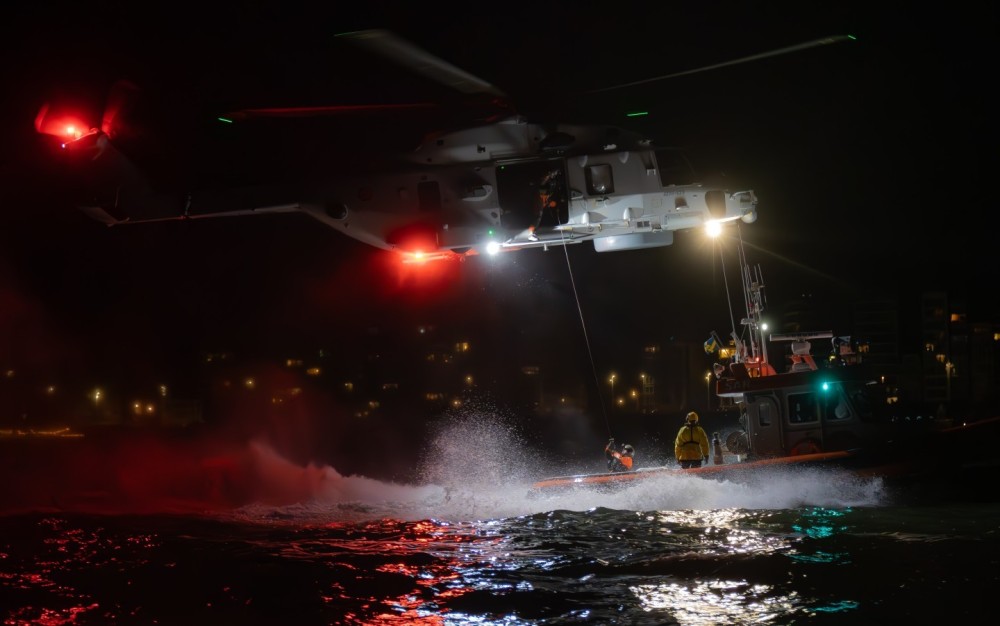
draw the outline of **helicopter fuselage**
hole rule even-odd
[[[142,91],[128,80],[117,81],[109,93],[100,128],[78,135],[45,103],[35,119],[36,130],[78,155],[85,202],[79,207],[92,217],[109,225],[273,213],[298,212],[365,244],[416,259],[449,258],[591,241],[598,252],[630,250],[671,245],[676,231],[757,220],[757,197],[752,189],[728,189],[728,185],[697,177],[680,150],[655,145],[641,135],[612,126],[533,123],[515,113],[504,91],[381,28],[343,33],[337,39],[444,86],[468,106],[471,117],[425,102],[238,109],[215,119],[225,123],[249,122],[249,133],[267,129],[252,126],[254,120],[315,120],[360,114],[439,110],[439,123],[450,124],[459,119],[479,121],[428,137],[414,150],[397,156],[390,165],[366,166],[384,158],[376,135],[366,133],[346,140],[343,126],[331,132],[308,132],[310,138],[319,140],[324,150],[287,141],[282,124],[276,147],[260,156],[257,139],[233,147],[220,159],[193,149],[183,154],[222,166],[222,179],[250,177],[254,182],[191,189],[156,185],[116,144]],[[853,39],[846,35],[818,39],[722,63],[586,92],[592,94],[673,78]],[[299,179],[292,157],[304,158],[309,180],[260,185],[252,169],[290,168]],[[338,139],[353,151],[344,162],[325,164],[312,160]]]
[[[593,241],[596,251],[617,251],[671,245],[675,231],[738,220],[751,224],[757,217],[757,197],[752,190],[733,191],[696,180],[691,167],[679,149],[657,147],[639,135],[611,126],[562,126],[547,128],[516,117],[430,137],[412,152],[401,155],[394,167],[368,173],[330,171],[329,180],[238,189],[194,190],[171,196],[154,192],[132,163],[100,134],[85,137],[91,166],[104,171],[92,179],[104,185],[89,196],[96,201],[82,208],[108,225],[298,211],[352,238],[378,248],[426,258],[452,257]]]

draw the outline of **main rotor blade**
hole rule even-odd
[[[465,94],[488,94],[504,98],[509,97],[495,86],[441,59],[385,30],[379,29],[372,29],[341,34],[337,36],[350,40],[366,49],[402,66],[412,70],[435,81]]]
[[[781,55],[816,47],[854,39],[856,38],[850,35],[840,35],[822,38],[795,45],[716,64],[656,77],[592,90],[585,92],[589,94],[603,92],[692,74]]]
[[[244,109],[229,112],[219,117],[229,120],[246,120],[256,118],[299,118],[332,116],[393,111],[422,110],[437,108],[434,103],[403,103],[397,104],[334,105],[330,106],[296,107]]]

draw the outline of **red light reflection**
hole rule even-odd
[[[367,555],[386,561],[372,570],[353,566],[341,560],[337,565],[342,577],[348,570],[350,578],[332,585],[331,592],[325,599],[329,604],[352,599],[352,589],[382,589],[385,593],[368,597],[362,610],[345,614],[345,622],[378,626],[402,624],[436,625],[454,621],[456,617],[448,608],[448,603],[476,590],[465,578],[462,570],[479,559],[474,550],[466,550],[465,545],[484,541],[467,527],[429,521],[405,523],[386,519],[359,527],[338,523],[327,525],[332,531],[348,533],[338,542],[349,546],[350,553]],[[342,549],[336,544],[331,554],[342,554]],[[482,568],[482,562],[474,566]]]
[[[40,133],[54,136],[64,143],[75,141],[86,135],[96,133],[96,129],[86,121],[86,116],[78,112],[53,110],[46,104],[40,111],[35,120],[36,130]]]

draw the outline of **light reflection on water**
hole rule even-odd
[[[503,454],[482,452],[471,465],[439,469],[420,485],[395,484],[358,476],[342,476],[330,467],[306,467],[299,476],[287,462],[261,448],[254,464],[270,477],[269,494],[281,490],[283,479],[299,494],[307,483],[309,496],[282,504],[254,504],[231,510],[181,514],[44,511],[0,516],[0,601],[4,624],[334,624],[357,625],[422,624],[581,624],[678,625],[788,623],[830,624],[949,619],[983,610],[1000,578],[1000,504],[900,506],[882,482],[831,471],[775,472],[753,485],[684,476],[665,476],[612,493],[589,492],[531,495],[526,473],[505,474]],[[446,456],[469,436],[443,442],[438,452]],[[928,597],[947,597],[947,603],[927,603]]]
[[[438,518],[408,519],[413,511],[402,504],[380,507],[376,518],[360,519],[354,507],[346,520],[335,519],[343,504],[319,501],[287,507],[250,507],[230,513],[199,516],[113,516],[36,514],[1,517],[0,588],[5,624],[278,624],[731,624],[788,623],[808,617],[810,623],[858,622],[901,616],[928,617],[912,604],[928,593],[950,593],[950,607],[970,608],[997,581],[995,574],[948,581],[943,574],[973,562],[984,567],[999,563],[996,539],[1000,507],[983,505],[972,511],[942,507],[933,514],[879,504],[778,508],[662,509],[639,511],[601,507],[538,510],[524,515],[471,520]],[[705,490],[725,490],[725,485],[703,480]],[[423,487],[412,492],[418,500],[428,493]]]

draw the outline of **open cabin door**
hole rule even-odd
[[[506,230],[520,231],[531,228],[550,228],[568,222],[568,206],[567,179],[562,158],[513,163],[497,166],[496,174],[498,201],[502,210],[501,223]]]

